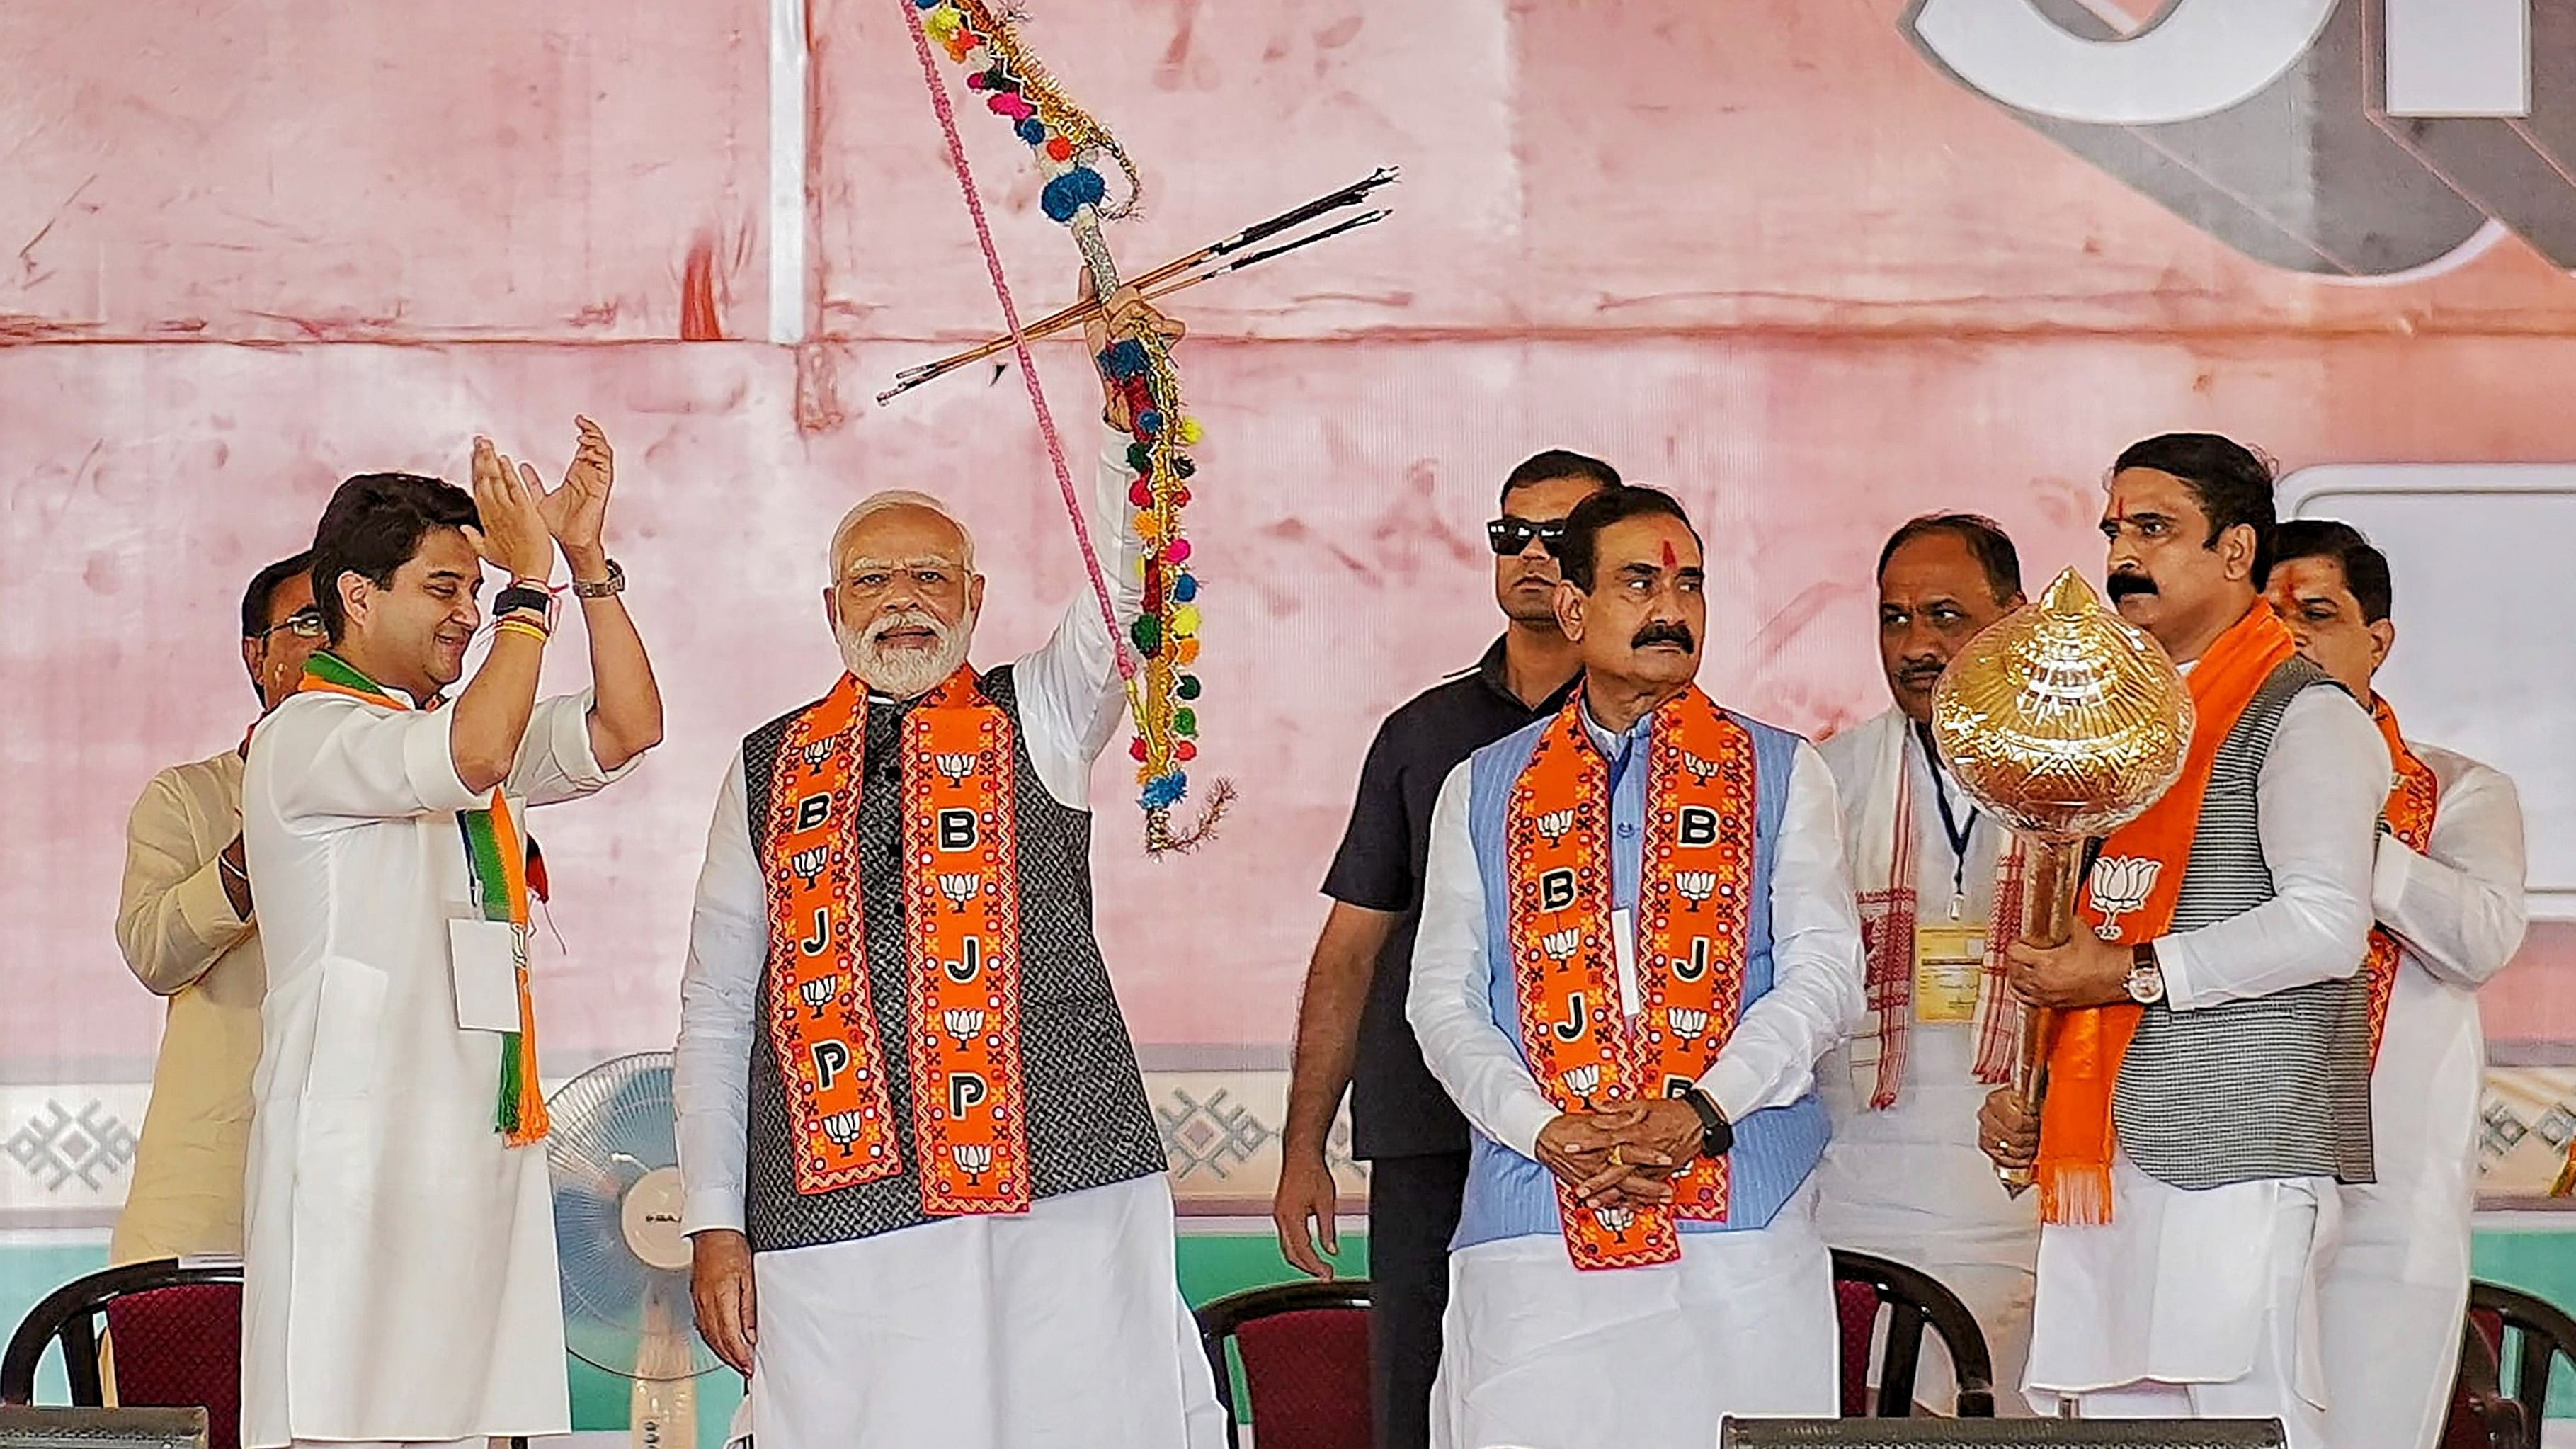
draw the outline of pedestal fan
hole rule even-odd
[[[567,1346],[583,1362],[631,1381],[631,1442],[640,1449],[696,1449],[695,1379],[720,1365],[694,1332],[689,1282],[690,1246],[681,1232],[682,1191],[676,1156],[669,1052],[616,1057],[582,1073],[548,1100],[554,1126],[548,1143]]]

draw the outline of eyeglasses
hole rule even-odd
[[[1523,553],[1533,538],[1540,540],[1552,554],[1565,533],[1566,524],[1563,519],[1536,521],[1507,515],[1489,521],[1486,525],[1490,547],[1497,557],[1506,557]]]
[[[301,638],[310,640],[323,638],[327,632],[318,607],[310,606],[292,613],[287,619],[269,627],[256,636],[264,646],[277,631],[286,630]]]

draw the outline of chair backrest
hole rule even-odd
[[[2471,1284],[2468,1318],[2500,1362],[2510,1368],[2509,1390],[2521,1409],[2527,1432],[2535,1441],[2545,1413],[2553,1363],[2563,1358],[2576,1366],[2576,1319],[2532,1294],[2479,1280]]]
[[[118,1403],[127,1407],[205,1407],[212,1449],[237,1449],[239,1428],[241,1269],[237,1263],[190,1263],[164,1260],[114,1267],[71,1282],[40,1301],[21,1322],[0,1357],[0,1403],[32,1403],[36,1372],[49,1344],[60,1344],[73,1404],[98,1407],[105,1399],[99,1360],[99,1328],[103,1319],[111,1338]]]
[[[2537,1449],[2529,1442],[2520,1406],[2501,1392],[2497,1355],[2477,1322],[2463,1322],[2461,1356],[2437,1449]]]
[[[1365,1279],[1326,1282],[1297,1282],[1247,1290],[1209,1302],[1196,1312],[1201,1336],[1228,1419],[1229,1444],[1236,1443],[1236,1405],[1227,1350],[1230,1341],[1241,1364],[1258,1449],[1373,1449],[1368,1328],[1369,1285]]]
[[[1927,1327],[1940,1337],[1952,1362],[1957,1383],[1956,1417],[1994,1417],[1991,1357],[1981,1329],[1963,1302],[1942,1284],[1921,1271],[1872,1255],[1837,1249],[1832,1254],[1841,1345],[1841,1413],[1847,1417],[1911,1417],[1923,1333]],[[1869,1391],[1870,1351],[1881,1312],[1887,1316],[1885,1347],[1877,1366],[1878,1388],[1874,1404]]]

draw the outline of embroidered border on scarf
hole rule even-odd
[[[1024,1211],[1031,1201],[1019,1019],[1019,956],[1014,799],[1015,735],[1006,713],[981,697],[971,671],[962,669],[906,715],[900,749],[904,806],[902,899],[906,908],[908,1067],[924,1211],[937,1215]],[[858,836],[866,705],[863,686],[847,675],[831,694],[791,721],[773,769],[768,832],[771,1043],[783,1075],[799,1194],[826,1192],[894,1176],[904,1170],[868,974]]]
[[[1504,821],[1510,940],[1522,1049],[1543,1094],[1561,1110],[1595,1110],[1663,1095],[1697,1080],[1731,1033],[1742,1003],[1756,848],[1756,766],[1752,733],[1693,688],[1660,707],[1651,730],[1636,928],[1637,1017],[1622,1013],[1612,922],[1611,793],[1607,763],[1585,734],[1579,695],[1547,725],[1513,789]],[[1703,1158],[1673,1179],[1674,1202],[1664,1208],[1583,1207],[1561,1181],[1556,1188],[1568,1251],[1577,1269],[1597,1270],[1673,1262],[1680,1253],[1676,1219],[1723,1220],[1729,1207],[1727,1163]]]
[[[2431,769],[2406,746],[2390,705],[2374,695],[2369,708],[2389,751],[2396,778],[2381,815],[2392,835],[2408,848],[2422,855],[2428,848],[2438,806],[2438,783]],[[2374,1069],[2384,1034],[2402,953],[2398,941],[2384,926],[2373,924],[2362,970],[2367,984],[2370,1057]]]

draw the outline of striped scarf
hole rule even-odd
[[[485,920],[510,923],[517,939],[516,977],[520,1030],[503,1034],[495,1122],[510,1147],[522,1147],[544,1139],[551,1127],[536,1072],[536,1037],[526,948],[531,875],[542,870],[533,842],[523,843],[502,790],[496,786],[486,808],[456,813],[478,907]],[[326,650],[310,656],[298,692],[335,693],[399,712],[410,707],[353,666]],[[434,697],[428,707],[434,709],[442,702]]]

